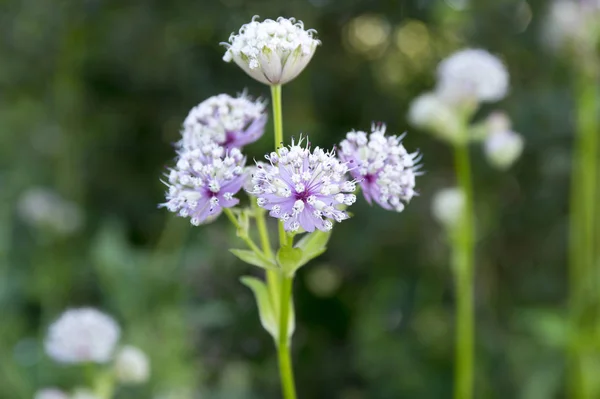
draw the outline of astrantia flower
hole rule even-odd
[[[439,95],[447,101],[459,103],[466,101],[494,102],[502,99],[507,93],[509,81],[509,75],[503,63],[496,57],[484,50],[478,49],[466,49],[452,55],[441,62],[438,68],[438,80],[437,91]]]
[[[56,361],[63,363],[78,363],[89,362],[104,363],[109,361],[120,335],[120,329],[116,322],[109,316],[93,308],[81,308],[66,311],[50,326],[45,343],[46,353]]]
[[[244,94],[234,98],[226,94],[221,94],[209,98],[192,109],[183,123],[182,138],[178,145],[187,150],[197,148],[212,141],[228,149],[235,148],[240,148],[257,140],[263,135],[267,117],[265,110],[265,103],[260,100],[255,100]]]
[[[348,214],[339,208],[355,203],[356,197],[353,193],[356,187],[354,182],[345,180],[345,175],[348,170],[347,165],[337,160],[333,151],[327,152],[317,146],[311,153],[309,145],[302,147],[302,139],[296,144],[292,141],[292,146],[280,148],[279,153],[273,152],[266,156],[270,164],[257,163],[257,169],[253,177],[254,188],[250,193],[257,196],[258,205],[270,211],[270,215],[283,221],[285,231],[297,231],[301,228],[308,232],[312,232],[316,229],[327,231],[332,228],[332,220],[340,222],[348,218]]]
[[[439,97],[434,93],[426,93],[416,98],[410,105],[408,116],[410,123],[417,127],[424,129],[434,134],[441,139],[454,143],[461,139],[460,123],[457,115],[457,111]]]
[[[166,201],[162,206],[166,206],[169,211],[178,213],[180,217],[189,217],[193,225],[198,225],[211,221],[221,213],[223,208],[234,207],[240,201],[233,196],[240,190],[244,182],[244,170],[245,158],[236,147],[228,151],[212,142],[196,149],[181,152],[175,167],[168,174]]]
[[[454,187],[440,190],[434,195],[432,202],[432,213],[434,218],[441,224],[447,228],[454,229],[458,224],[464,211],[465,201],[465,197],[463,191],[458,188]]]
[[[148,358],[144,352],[137,348],[132,346],[125,346],[120,349],[116,356],[115,363],[115,374],[120,382],[137,384],[142,383],[148,380],[150,369]]]
[[[409,154],[401,143],[402,137],[394,136],[385,136],[386,125],[381,124],[372,126],[372,133],[368,135],[364,131],[349,132],[340,145],[339,157],[347,163],[353,177],[359,182],[366,200],[370,203],[374,201],[385,209],[400,212],[404,209],[404,203],[408,203],[416,194],[414,189],[418,166],[414,165],[418,157],[417,152]]]
[[[34,397],[34,399],[69,399],[69,396],[64,392],[58,389],[54,388],[48,388],[37,391]]]
[[[261,82],[270,85],[284,84],[295,78],[306,66],[312,57],[320,41],[312,37],[317,32],[313,30],[305,30],[302,21],[296,21],[292,18],[288,19],[280,17],[276,21],[268,19],[262,22],[255,21],[256,16],[251,22],[242,26],[237,34],[232,34],[229,39],[229,43],[225,43],[227,49],[223,58],[226,62],[233,61],[252,77]]]

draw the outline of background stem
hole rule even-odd
[[[593,397],[591,376],[586,376],[586,358],[594,348],[584,348],[592,329],[600,327],[600,304],[598,298],[599,275],[595,267],[596,250],[595,223],[600,223],[596,214],[598,159],[598,140],[599,128],[597,112],[598,108],[597,79],[595,71],[583,68],[576,75],[575,89],[577,124],[573,154],[570,207],[569,260],[570,319],[574,337],[568,351],[568,375],[569,397],[576,398]],[[594,316],[595,323],[585,323],[589,320],[588,315]]]
[[[456,319],[455,376],[454,399],[471,399],[473,390],[474,325],[473,262],[474,243],[473,236],[473,196],[471,178],[471,171],[468,142],[464,142],[455,145],[455,165],[458,184],[465,196],[465,204],[460,224],[454,236],[453,245],[453,261],[456,295]]]

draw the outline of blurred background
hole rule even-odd
[[[500,173],[485,164],[480,147],[473,147],[478,236],[476,284],[477,352],[476,398],[561,398],[564,390],[563,319],[566,302],[566,259],[568,192],[573,122],[570,63],[547,47],[542,32],[549,2],[542,0],[405,0],[401,1],[335,0],[219,0],[211,1],[5,0],[0,2],[0,397],[6,399],[31,398],[38,388],[52,384],[67,389],[80,383],[81,370],[52,363],[43,351],[43,339],[48,325],[66,308],[93,305],[116,317],[123,329],[123,341],[141,347],[152,359],[152,378],[147,385],[119,390],[117,398],[278,398],[280,394],[275,353],[271,338],[260,326],[252,293],[238,282],[240,276],[258,272],[227,252],[228,247],[242,247],[224,216],[211,225],[196,227],[156,206],[164,200],[164,187],[159,180],[172,161],[181,123],[192,107],[213,94],[242,92],[268,99],[269,88],[250,79],[237,66],[222,62],[224,40],[257,13],[264,18],[294,16],[317,30],[322,43],[309,67],[283,90],[285,137],[308,133],[315,144],[331,148],[351,129],[368,129],[373,121],[385,121],[390,133],[408,132],[404,146],[422,151],[425,174],[417,180],[419,195],[402,214],[392,214],[361,201],[353,207],[354,217],[335,229],[328,252],[300,271],[295,287],[297,326],[293,348],[299,395],[303,398],[451,398],[453,367],[453,292],[446,237],[429,212],[433,193],[454,184],[452,151],[445,144],[407,124],[406,115],[411,99],[434,86],[436,64],[450,53],[465,47],[482,47],[502,58],[511,74],[511,91],[504,101],[481,109],[482,116],[500,107],[512,117],[514,127],[527,141],[523,156],[508,172]],[[247,147],[249,158],[259,158],[272,147],[271,125],[262,140]]]

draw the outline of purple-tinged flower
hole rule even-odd
[[[244,182],[244,170],[245,158],[237,147],[228,151],[214,143],[210,143],[198,148],[181,153],[174,168],[170,170],[166,184],[169,188],[166,194],[167,202],[163,204],[169,211],[178,213],[179,216],[191,218],[191,223],[196,226],[214,220],[221,212],[223,208],[229,208],[234,206],[240,201],[233,196],[238,193]]]
[[[185,150],[195,149],[209,142],[214,142],[226,149],[240,148],[257,140],[263,135],[267,118],[264,101],[255,100],[243,93],[236,97],[232,97],[226,94],[221,94],[207,99],[192,109],[184,121],[182,132],[182,138],[178,145]]]
[[[348,164],[351,175],[360,183],[365,199],[370,203],[375,202],[385,209],[400,212],[404,209],[404,203],[408,203],[415,194],[415,177],[419,174],[417,162],[419,157],[419,153],[408,153],[401,143],[402,136],[385,136],[386,125],[382,124],[376,125],[374,124],[370,135],[362,131],[354,131],[347,134],[346,139],[341,142],[339,154],[340,159]]]
[[[254,188],[250,193],[258,197],[258,205],[270,211],[270,215],[283,221],[285,230],[295,232],[301,228],[308,232],[316,230],[327,231],[333,227],[330,219],[340,222],[348,218],[348,214],[339,208],[353,204],[357,198],[352,193],[356,187],[355,182],[346,180],[345,175],[348,171],[347,165],[337,159],[333,151],[327,152],[317,146],[311,153],[308,141],[306,147],[301,146],[303,138],[296,144],[292,141],[292,146],[279,148],[279,153],[273,152],[265,157],[271,164],[257,163],[257,169],[253,177]]]

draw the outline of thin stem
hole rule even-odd
[[[271,247],[269,234],[265,219],[265,210],[258,206],[256,199],[251,198],[252,207],[254,211],[254,214],[262,248],[264,255],[270,259],[273,259],[273,253]],[[276,314],[278,314],[278,308],[279,304],[277,299],[279,290],[279,273],[274,270],[267,270],[266,273],[267,285],[271,303]]]
[[[594,267],[596,252],[594,224],[599,221],[596,213],[597,177],[599,162],[598,138],[599,130],[597,115],[598,102],[597,87],[597,77],[595,73],[584,69],[578,72],[575,88],[577,107],[577,125],[573,157],[570,207],[569,260],[570,318],[575,337],[569,348],[569,392],[571,398],[585,398],[593,396],[590,378],[585,371],[586,355],[591,351],[581,347],[581,338],[586,334],[585,317],[590,306],[598,306],[597,290],[598,284],[598,273]],[[600,323],[600,317],[596,317],[596,324]]]
[[[453,245],[453,265],[455,274],[456,304],[456,352],[454,399],[471,399],[473,395],[474,335],[474,302],[473,285],[474,267],[473,263],[474,253],[473,225],[474,221],[473,212],[473,194],[471,178],[471,170],[468,143],[464,142],[455,145],[455,164],[458,183],[465,197],[465,205],[461,222],[455,234]]]
[[[246,233],[238,236],[244,241],[251,250],[265,260],[269,260],[269,263],[271,258],[266,258],[263,253],[263,252]],[[229,219],[240,233],[243,230],[236,217],[233,213],[230,208],[224,208],[224,212]]]
[[[279,331],[279,338],[277,342],[280,373],[283,394],[285,399],[296,399],[296,393],[290,351],[290,340],[288,336],[289,317],[291,301],[293,278],[282,275],[281,283]]]
[[[292,365],[290,351],[290,339],[288,336],[288,327],[292,292],[293,276],[287,276],[281,273],[277,282],[280,284],[279,319],[279,338],[277,344],[281,382],[283,395],[285,399],[296,399],[296,393]],[[282,103],[281,98],[281,85],[273,85],[271,89],[273,108],[274,130],[274,142],[276,151],[283,143]],[[284,227],[283,222],[279,221],[278,226],[280,247],[290,245]],[[273,281],[268,281],[270,286],[273,286]]]

